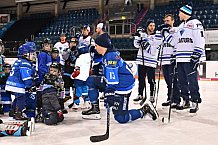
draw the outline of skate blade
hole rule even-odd
[[[84,119],[91,120],[100,120],[101,118],[100,114],[94,114],[90,115],[82,115],[83,120]]]

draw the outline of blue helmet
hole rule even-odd
[[[35,50],[36,48],[36,44],[33,42],[26,42],[25,44],[30,46],[34,48]]]
[[[35,49],[32,45],[26,44],[21,45],[18,49],[18,56],[22,56],[28,53],[31,53],[36,51],[36,47]]]

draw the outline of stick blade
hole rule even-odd
[[[105,134],[105,135],[91,136],[90,139],[91,142],[100,142],[108,139],[109,138],[109,134]]]

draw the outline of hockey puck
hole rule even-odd
[[[164,123],[164,117],[162,117],[162,123]]]

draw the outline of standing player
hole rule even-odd
[[[21,46],[20,46],[18,50],[18,60],[13,64],[12,69],[9,76],[7,81],[6,84],[5,90],[12,92],[13,95],[15,95],[15,100],[14,100],[12,105],[14,112],[14,119],[19,120],[25,120],[28,118],[27,117],[23,115],[23,110],[25,109],[26,99],[26,95],[28,95],[28,93],[32,91],[33,84],[34,72],[33,68],[32,61],[35,61],[36,57],[35,48],[30,46],[30,45],[25,44]],[[36,105],[34,104],[33,104],[31,105]]]
[[[38,55],[38,69],[39,81],[42,82],[45,74],[48,73],[49,68],[50,64],[51,66],[52,60],[50,53],[52,49],[52,47],[51,40],[48,38],[44,39],[44,41],[42,47],[43,47],[41,52]]]
[[[58,49],[60,58],[60,64],[63,65],[64,65],[65,61],[62,56],[63,55],[63,51],[68,48],[69,48],[69,44],[66,40],[66,36],[65,33],[61,33],[60,38],[60,42],[58,42],[53,46]]]
[[[169,106],[172,101],[171,107],[174,108],[178,106],[180,102],[180,94],[177,79],[177,70],[174,71],[175,67],[176,67],[174,61],[172,61],[172,56],[175,55],[174,52],[174,47],[168,42],[164,38],[164,43],[162,49],[160,53],[161,65],[165,81],[166,82],[168,91],[167,96],[167,101],[163,103],[162,102],[162,106]],[[164,18],[164,25],[161,26],[166,27],[168,27],[172,33],[172,31],[176,32],[175,27],[173,27],[174,22],[174,18],[173,15],[169,14],[166,14]],[[171,99],[172,85],[173,83],[173,95]],[[172,80],[174,80],[173,82],[172,84]],[[173,77],[175,78],[172,78]]]
[[[133,100],[136,102],[137,102],[143,99],[143,92],[146,86],[145,81],[146,76],[147,74],[148,82],[150,85],[150,100],[153,104],[154,103],[155,81],[155,69],[157,66],[158,48],[160,43],[162,39],[162,36],[159,34],[155,34],[155,25],[154,20],[148,20],[146,24],[146,30],[145,34],[141,33],[140,32],[140,36],[136,36],[134,42],[134,46],[137,48],[139,48],[136,61],[137,61],[138,67],[138,74],[139,78],[138,79],[139,83],[138,88],[138,96]],[[157,39],[157,43],[156,41]],[[142,47],[143,45],[143,49]]]
[[[199,93],[198,76],[197,68],[201,57],[204,52],[205,40],[204,33],[204,29],[201,22],[199,20],[192,16],[192,4],[188,4],[180,8],[179,17],[182,22],[179,26],[178,29],[177,33],[172,37],[172,45],[175,46],[176,50],[176,58],[178,73],[178,78],[180,86],[181,91],[181,95],[184,101],[182,105],[179,109],[181,110],[187,108],[190,106],[189,101],[193,102],[192,103],[192,106],[189,112],[191,113],[195,113],[199,110],[198,104],[202,101]],[[165,35],[169,35],[166,32]],[[190,94],[191,98],[188,98]]]
[[[92,108],[90,110],[82,112],[82,117],[89,119],[100,119],[100,112],[99,107],[97,102],[99,90],[99,85],[104,92],[105,100],[105,104],[112,108],[114,115],[115,120],[121,123],[126,123],[143,117],[147,114],[151,115],[153,120],[157,120],[157,112],[150,103],[144,103],[142,109],[136,109],[128,110],[129,98],[131,94],[132,88],[133,90],[135,80],[128,65],[125,62],[119,55],[120,53],[116,51],[114,47],[111,44],[110,40],[104,34],[95,39],[97,52],[103,56],[103,63],[104,77],[105,81],[101,80],[98,82],[86,82],[93,84],[93,89],[89,90],[90,100],[92,104]]]

